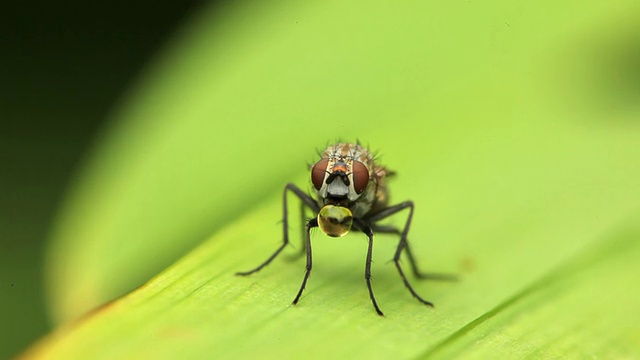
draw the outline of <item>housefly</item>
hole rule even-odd
[[[306,222],[305,231],[306,269],[302,283],[292,304],[297,304],[304,290],[312,268],[312,254],[310,229],[319,227],[324,234],[333,237],[342,237],[354,228],[368,236],[368,247],[365,265],[365,279],[373,306],[379,315],[384,315],[376,301],[371,282],[371,269],[374,233],[385,233],[398,235],[400,239],[393,258],[396,267],[405,286],[418,301],[432,307],[432,303],[421,297],[411,286],[400,264],[400,256],[405,252],[414,275],[419,278],[454,279],[448,274],[425,274],[419,271],[415,258],[407,241],[407,237],[414,211],[414,202],[408,201],[389,206],[386,179],[392,173],[384,167],[377,164],[373,155],[360,144],[338,143],[326,148],[321,157],[311,168],[311,180],[315,194],[315,199],[292,183],[286,184],[283,194],[283,243],[262,263],[252,270],[236,273],[245,276],[257,272],[272,262],[289,243],[287,196],[290,192],[301,200],[302,204],[312,210],[316,216]],[[409,211],[402,230],[392,226],[377,223],[406,209]]]

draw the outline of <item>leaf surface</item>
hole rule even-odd
[[[339,2],[313,4],[285,2],[206,9],[184,27],[114,115],[114,124],[97,148],[61,214],[49,254],[51,307],[54,319],[68,322],[25,353],[25,357],[76,358],[342,357],[397,358],[504,355],[551,357],[568,355],[613,357],[637,355],[639,315],[630,309],[640,295],[627,274],[637,273],[639,202],[640,115],[636,104],[608,89],[609,69],[635,40],[633,2],[621,2],[614,11],[597,2],[561,5],[551,1],[533,5],[460,3],[392,5],[367,1],[366,17],[361,6]],[[418,291],[437,306],[430,310],[411,298],[390,263],[398,239],[380,234],[375,244],[374,289],[386,317],[377,317],[371,306],[363,277],[366,242],[361,233],[334,240],[314,232],[314,271],[299,306],[289,306],[303,276],[304,260],[284,261],[297,251],[292,249],[259,273],[243,279],[232,274],[255,266],[280,244],[281,194],[286,181],[309,187],[306,163],[314,161],[315,150],[338,138],[364,140],[398,176],[390,182],[393,201],[413,200],[417,207],[409,238],[425,270],[459,273],[460,283],[413,282]],[[160,271],[146,285],[79,318],[87,310],[128,291]],[[299,224],[292,224],[293,245],[298,246]],[[633,79],[634,67],[616,67]],[[390,223],[403,223],[400,215]]]

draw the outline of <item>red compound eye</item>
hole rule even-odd
[[[311,175],[311,179],[314,186],[319,191],[322,187],[323,183],[326,173],[327,166],[329,161],[327,158],[323,158],[316,163],[312,168]]]
[[[369,172],[366,166],[362,163],[358,161],[353,161],[353,182],[354,188],[357,194],[361,194],[366,188],[368,184],[369,180]]]

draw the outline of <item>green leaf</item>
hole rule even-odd
[[[513,357],[630,357],[638,353],[640,316],[634,308],[640,294],[631,274],[638,274],[639,224],[640,91],[634,93],[637,68],[634,64],[638,17],[630,0],[611,10],[599,2],[514,4],[500,2],[390,5],[384,2],[313,4],[283,1],[205,10],[184,28],[114,115],[114,124],[93,154],[58,220],[48,258],[52,318],[66,323],[24,354],[30,358],[192,358],[375,357],[486,357],[497,354]],[[460,283],[413,282],[420,294],[437,305],[433,310],[412,299],[390,262],[398,239],[384,235],[377,236],[374,258],[374,290],[386,317],[377,317],[371,306],[363,277],[366,239],[358,233],[337,240],[313,233],[314,271],[299,305],[290,306],[304,272],[304,260],[284,261],[297,252],[294,248],[259,273],[243,279],[232,275],[261,263],[281,243],[281,194],[286,181],[308,188],[307,162],[313,162],[315,150],[338,138],[363,140],[382,154],[381,161],[399,175],[389,183],[394,203],[411,198],[417,207],[409,238],[425,270],[460,273]],[[183,255],[187,254],[138,289],[79,318],[80,314],[132,289]],[[300,232],[297,224],[291,230],[294,240]],[[610,82],[612,64],[617,78]]]

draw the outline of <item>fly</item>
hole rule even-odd
[[[287,194],[291,192],[301,200],[303,206],[310,208],[316,216],[306,222],[305,230],[306,270],[301,286],[293,302],[297,304],[304,290],[312,268],[312,255],[310,233],[311,228],[319,227],[323,233],[334,238],[346,235],[352,229],[359,230],[368,237],[368,247],[365,266],[365,279],[373,306],[378,314],[383,316],[374,295],[371,282],[371,269],[374,233],[385,233],[399,235],[400,239],[393,258],[396,267],[405,286],[416,299],[427,306],[433,307],[432,303],[421,297],[413,288],[405,275],[400,263],[401,253],[406,252],[412,271],[416,277],[421,279],[430,278],[450,280],[455,278],[445,274],[424,274],[418,269],[415,258],[408,243],[407,238],[414,210],[414,203],[410,200],[388,207],[388,193],[386,185],[386,177],[392,174],[388,169],[375,163],[374,156],[360,144],[338,143],[328,147],[321,155],[321,159],[311,167],[311,179],[316,197],[315,199],[290,182],[286,185],[283,194],[283,244],[262,263],[254,269],[235,274],[245,276],[257,272],[272,262],[289,243],[288,226]],[[402,231],[392,226],[377,224],[380,221],[406,209],[410,210]]]

